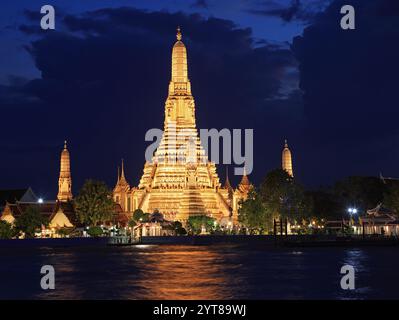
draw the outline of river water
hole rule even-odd
[[[263,248],[258,246],[217,244],[209,246],[161,245],[143,245],[128,247],[109,247],[102,245],[78,247],[26,247],[0,248],[0,299],[384,299],[399,299],[399,249],[395,247],[371,248]],[[342,290],[340,284],[340,268],[347,264],[352,265],[356,270],[355,290]],[[52,265],[55,270],[55,290],[42,290],[40,286],[40,270],[43,265]]]

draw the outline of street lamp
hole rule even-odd
[[[357,214],[358,210],[355,208],[350,207],[350,208],[347,209],[348,212],[350,216],[350,221],[349,219],[350,226],[352,222],[352,216]]]
[[[351,207],[347,209],[348,213],[351,215],[357,214],[358,210],[355,208],[351,208]]]

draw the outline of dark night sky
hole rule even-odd
[[[56,196],[60,153],[64,139],[68,139],[72,160],[72,171],[75,194],[86,178],[102,179],[112,187],[116,178],[116,168],[121,158],[125,158],[127,179],[136,186],[143,169],[145,147],[144,134],[150,128],[162,128],[164,106],[170,74],[170,58],[177,24],[181,26],[189,57],[189,73],[197,108],[197,124],[199,128],[253,128],[255,137],[253,182],[258,183],[267,171],[280,166],[283,140],[288,138],[294,158],[294,170],[298,180],[308,186],[326,185],[347,175],[378,175],[380,171],[389,176],[399,176],[398,78],[399,74],[399,2],[395,0],[317,0],[301,1],[279,0],[252,1],[246,0],[154,1],[33,1],[22,0],[0,2],[0,189],[32,186],[37,194],[48,199]],[[56,31],[39,30],[40,16],[39,11],[42,4],[53,4],[56,9]],[[352,4],[356,10],[356,31],[343,31],[339,25],[342,4]],[[224,179],[224,168],[219,168],[219,174]]]

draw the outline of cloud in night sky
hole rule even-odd
[[[190,6],[193,8],[209,9],[208,8],[208,4],[206,0],[197,0]]]
[[[280,18],[283,22],[300,21],[310,23],[318,14],[321,11],[326,7],[330,0],[309,0],[305,1],[297,0],[291,0],[291,3],[288,5],[284,5],[279,2],[271,0],[266,1],[262,1],[256,6],[252,8],[247,10],[250,13],[257,15],[275,17]]]
[[[303,97],[306,117],[306,122],[304,135],[315,150],[325,150],[319,152],[323,159],[323,166],[319,170],[326,175],[332,175],[334,171],[346,171],[350,168],[354,174],[365,174],[373,167],[377,176],[379,170],[398,173],[398,147],[399,127],[397,126],[399,99],[397,91],[399,68],[399,9],[398,2],[394,0],[370,1],[360,0],[356,1],[336,1],[311,25],[305,29],[303,35],[294,39],[292,49],[298,60],[300,73],[300,86],[304,93]],[[340,28],[339,22],[341,17],[340,9],[343,4],[352,4],[356,11],[356,30],[344,31]],[[385,157],[390,157],[392,161],[385,161]]]
[[[110,184],[114,183],[116,168],[120,158],[125,158],[130,182],[136,185],[142,172],[145,148],[148,144],[144,139],[145,132],[152,127],[162,128],[165,102],[170,74],[171,49],[175,40],[176,26],[181,25],[183,32],[183,39],[188,49],[189,73],[197,106],[198,128],[259,128],[255,143],[269,143],[274,140],[274,159],[268,153],[257,153],[259,165],[269,158],[271,168],[278,166],[282,139],[290,129],[278,125],[279,119],[294,123],[300,114],[300,96],[295,85],[296,62],[289,47],[272,44],[255,45],[250,30],[237,27],[232,21],[214,18],[205,18],[197,14],[153,12],[124,7],[100,9],[77,15],[64,14],[59,30],[48,32],[35,29],[30,22],[21,26],[20,30],[34,37],[27,49],[42,77],[21,85],[13,84],[0,88],[0,107],[12,118],[21,112],[21,107],[25,107],[17,125],[26,129],[12,136],[16,143],[29,132],[29,143],[60,145],[66,137],[70,142],[75,180],[79,186],[85,178],[92,177],[104,179]],[[59,151],[54,147],[54,155],[43,153],[39,163],[55,162],[51,165],[54,174],[41,183],[48,188],[56,181]],[[283,116],[287,109],[295,109],[287,116]],[[8,130],[16,124],[4,124]],[[14,99],[7,99],[12,92]]]
[[[296,37],[290,45],[256,41],[250,28],[243,28],[228,20],[194,14],[147,11],[131,8],[107,8],[75,14],[63,13],[56,31],[44,32],[35,28],[35,18],[26,13],[30,22],[20,26],[23,35],[31,40],[26,49],[41,74],[40,78],[29,81],[15,77],[0,86],[0,109],[3,116],[2,129],[5,133],[0,141],[0,149],[6,151],[0,164],[3,183],[11,187],[31,185],[40,193],[40,188],[55,195],[59,163],[59,153],[65,138],[69,140],[75,189],[85,180],[91,177],[105,180],[110,186],[115,182],[116,167],[121,157],[125,159],[127,177],[132,184],[137,184],[143,168],[145,147],[144,134],[149,128],[162,127],[167,88],[170,77],[171,50],[177,24],[182,27],[184,41],[188,48],[189,72],[197,108],[197,123],[199,128],[255,128],[254,170],[251,179],[258,183],[267,171],[280,165],[283,139],[288,138],[293,153],[296,178],[309,185],[325,184],[348,175],[376,175],[381,171],[390,176],[399,176],[399,131],[396,124],[399,102],[397,91],[399,68],[399,6],[396,0],[359,0],[347,1],[335,0],[325,10],[319,11],[308,20],[303,35]],[[344,31],[339,27],[340,7],[344,4],[353,4],[356,10],[356,30]],[[290,16],[272,13],[286,24],[299,21],[299,11],[306,9],[310,2],[291,2],[303,8]],[[264,9],[281,9],[263,1]],[[219,175],[224,179],[224,168],[219,166]],[[326,1],[312,1],[316,7]]]

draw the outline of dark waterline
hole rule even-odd
[[[385,299],[399,299],[399,266],[398,247],[371,248],[314,248],[300,249],[264,248],[242,245],[187,246],[177,245],[145,245],[130,247],[109,247],[102,245],[82,247],[0,247],[0,299]],[[356,289],[352,291],[342,290],[340,286],[340,268],[346,264],[354,265],[356,272]],[[53,265],[55,269],[56,289],[45,291],[40,288],[40,270],[43,265]]]

